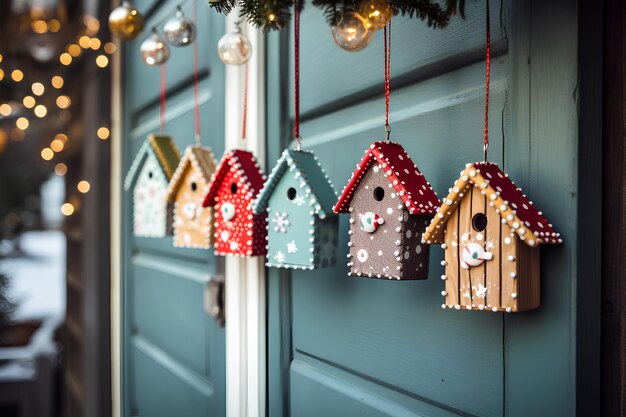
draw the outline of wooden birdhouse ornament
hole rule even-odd
[[[219,255],[262,256],[266,254],[265,244],[266,230],[266,214],[254,214],[252,210],[252,204],[261,189],[266,178],[252,153],[244,150],[236,149],[225,153],[211,181],[210,186],[203,203],[203,207],[214,207],[214,223],[215,253]]]
[[[443,308],[470,309],[516,312],[538,308],[540,301],[539,244],[561,244],[560,235],[554,231],[551,224],[533,204],[496,164],[487,162],[478,162],[467,165],[452,188],[423,236],[423,242],[430,244],[440,243],[445,253],[445,273],[442,277],[445,283]]]
[[[187,147],[183,156],[169,184],[167,192],[167,199],[170,204],[174,204],[173,226],[174,234],[174,246],[178,247],[197,248],[207,249],[212,245],[212,208],[203,208],[202,201],[208,190],[211,177],[215,171],[216,165],[216,159],[210,148],[197,145]]]
[[[428,275],[429,247],[421,243],[421,236],[439,207],[439,201],[435,192],[401,145],[393,142],[379,141],[370,146],[348,182],[334,208],[336,213],[350,213],[349,263],[350,275],[399,280],[416,279],[426,279]]]
[[[145,141],[134,159],[125,179],[124,188],[127,192],[132,190],[133,212],[133,232],[135,236],[158,238],[171,234],[172,216],[172,208],[167,204],[166,195],[168,184],[180,160],[180,153],[173,139],[169,136],[151,134]]]
[[[254,212],[258,214],[267,212],[268,217],[266,266],[300,269],[312,269],[333,266],[336,260],[338,218],[331,209],[337,198],[332,184],[312,151],[286,149],[269,176],[253,207]]]

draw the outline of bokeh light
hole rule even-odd
[[[77,184],[77,188],[79,192],[83,193],[87,193],[90,189],[90,183],[84,179]]]
[[[47,161],[51,160],[54,156],[54,152],[50,148],[46,147],[47,148],[42,149],[41,154],[41,158]]]
[[[109,138],[110,134],[110,132],[108,128],[106,127],[100,127],[97,131],[97,135],[100,139],[105,140]]]

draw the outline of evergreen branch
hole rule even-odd
[[[210,7],[214,9],[219,13],[228,14],[237,6],[238,0],[210,0],[209,3]]]

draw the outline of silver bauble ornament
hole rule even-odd
[[[177,47],[190,45],[195,40],[197,31],[196,30],[196,26],[192,20],[184,15],[179,5],[175,16],[168,20],[165,24],[163,30],[164,36],[167,42]]]
[[[250,42],[245,35],[241,33],[241,29],[237,25],[233,32],[226,34],[219,40],[217,50],[218,48],[218,54],[220,58],[225,64],[234,65],[241,65],[246,63],[250,58],[252,50]]]
[[[145,63],[151,66],[160,65],[164,63],[168,60],[170,53],[168,45],[164,42],[158,34],[154,27],[151,35],[142,42],[140,49],[141,56]]]
[[[343,13],[339,21],[331,29],[333,38],[337,46],[347,51],[351,51],[352,52],[361,50],[367,46],[372,40],[374,36],[374,30],[368,30],[365,20],[359,13],[353,11],[349,11]]]

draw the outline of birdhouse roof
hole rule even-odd
[[[129,190],[133,186],[144,163],[149,154],[154,154],[165,177],[169,182],[180,160],[180,153],[175,142],[170,136],[162,135],[150,134],[139,150],[133,161],[124,181],[124,186],[125,190]]]
[[[185,150],[184,154],[177,167],[172,177],[168,186],[166,199],[171,202],[174,198],[182,182],[184,175],[183,175],[188,164],[191,164],[191,167],[203,177],[208,184],[211,179],[211,177],[215,171],[217,162],[215,156],[210,148],[201,146],[188,146]]]
[[[307,203],[312,207],[314,211],[320,218],[324,218],[328,215],[333,214],[332,207],[337,197],[334,189],[330,180],[314,154],[310,151],[303,150],[285,149],[269,176],[267,181],[256,200],[253,207],[253,211],[257,214],[261,214],[266,210],[271,196],[276,186],[287,171],[295,171],[295,178],[301,180],[300,187],[304,190]]]
[[[465,195],[467,187],[474,185],[484,191],[490,206],[495,207],[500,216],[515,232],[522,241],[532,247],[542,243],[557,244],[562,242],[560,234],[555,232],[551,224],[505,173],[501,171],[497,164],[488,162],[477,162],[466,166],[455,183],[449,194],[442,203],[440,209],[423,235],[422,242],[437,243],[443,239],[444,226],[447,221]]]
[[[205,197],[203,204],[204,207],[215,205],[218,191],[222,182],[226,177],[229,172],[233,173],[234,177],[239,179],[244,187],[248,192],[249,200],[253,200],[261,189],[266,178],[253,154],[248,151],[238,149],[234,149],[225,153],[212,177],[208,193]]]
[[[436,193],[401,145],[397,143],[382,141],[378,141],[370,145],[347,184],[344,188],[340,197],[334,207],[334,212],[348,212],[350,205],[355,192],[369,168],[375,163],[374,169],[382,169],[383,174],[388,180],[402,200],[408,211],[412,214],[424,214],[431,215],[435,214],[439,207],[439,200]]]

